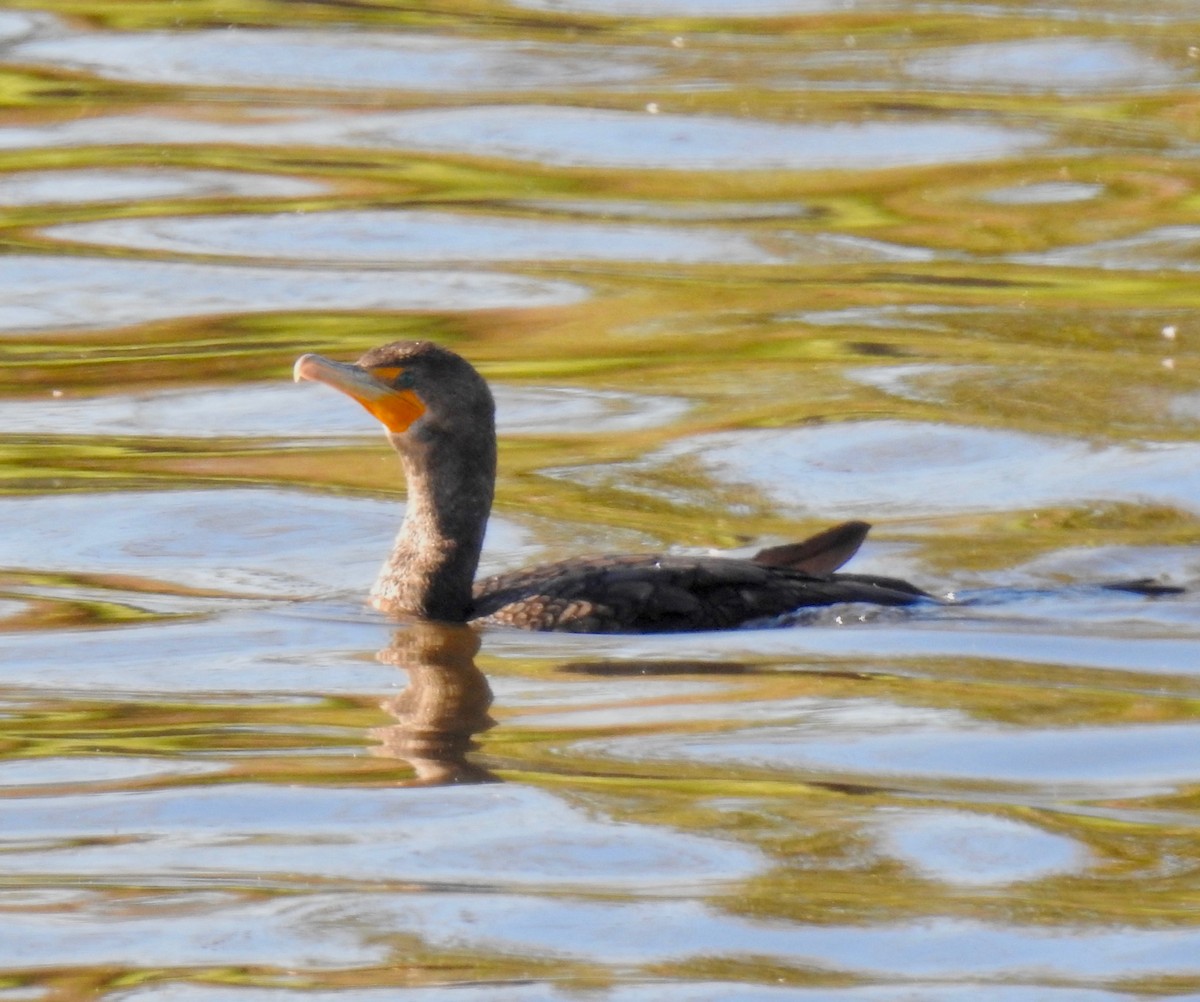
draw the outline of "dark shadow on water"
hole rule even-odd
[[[719,676],[742,675],[754,672],[755,667],[739,662],[725,661],[677,660],[651,661],[645,660],[622,661],[617,660],[607,661],[567,662],[555,669],[562,673],[605,677],[636,676],[714,675]]]

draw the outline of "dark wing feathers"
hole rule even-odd
[[[870,529],[870,524],[862,521],[848,521],[821,532],[804,540],[760,550],[752,559],[754,563],[768,567],[785,567],[818,576],[831,574],[852,558],[861,546]]]
[[[912,599],[931,598],[929,593],[902,579],[885,576],[850,574],[837,574],[832,577],[838,583],[846,586],[859,585],[874,589],[879,589],[909,595]],[[864,599],[869,602],[873,599]]]
[[[477,582],[475,593],[475,618],[530,629],[617,633],[674,632],[732,628],[751,621],[771,618],[802,607],[854,602],[896,605],[910,604],[926,594],[898,579],[814,572],[813,568],[841,565],[857,549],[867,531],[866,523],[847,523],[800,543],[763,550],[752,559],[673,556],[618,556],[568,560],[525,571],[501,575]]]

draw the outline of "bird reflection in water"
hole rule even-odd
[[[402,786],[431,786],[500,782],[490,771],[467,760],[468,753],[478,747],[473,736],[496,725],[489,713],[493,695],[487,680],[473,660],[479,648],[479,637],[473,629],[460,625],[417,621],[394,633],[390,645],[376,654],[380,661],[403,669],[408,675],[408,684],[401,693],[380,703],[383,710],[398,720],[394,725],[372,729],[369,735],[380,743],[371,752],[376,755],[404,760],[411,764],[416,775]]]

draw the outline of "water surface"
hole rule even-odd
[[[1188,2],[920,3],[903,0],[529,0],[408,6],[29,0],[0,14],[0,344],[0,859],[0,999],[255,1002],[383,999],[659,1002],[1091,1002],[1200,997],[1200,456],[1196,9]],[[560,637],[387,621],[362,602],[403,510],[398,465],[369,416],[322,387],[289,382],[294,357],[310,350],[345,358],[395,337],[439,339],[474,360],[497,391],[501,471],[483,571],[589,551],[751,552],[851,516],[875,523],[855,569],[909,578],[940,599],[909,611],[843,607],[783,618],[778,629],[680,636]],[[1189,589],[1157,598],[1096,585],[1150,577]]]

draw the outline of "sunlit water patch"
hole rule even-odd
[[[127,202],[156,199],[263,198],[297,198],[316,195],[328,190],[326,185],[305,178],[231,171],[170,168],[123,167],[110,169],[90,168],[67,170],[22,171],[0,175],[0,205],[20,206],[106,202]]]
[[[705,720],[729,722],[739,721],[762,725],[786,721],[799,732],[806,728],[808,721],[817,720],[827,727],[834,723],[852,728],[868,725],[874,728],[893,727],[900,730],[936,723],[964,722],[953,712],[909,708],[905,713],[885,704],[865,703],[853,706],[824,699],[804,697],[758,702],[743,697],[732,705],[722,701],[689,704],[678,701],[684,692],[675,691],[676,702],[650,702],[654,691],[639,680],[638,685],[628,687],[623,699],[611,687],[607,694],[612,704],[604,707],[588,706],[552,713],[523,713],[522,724],[540,727],[602,728],[617,726],[647,728],[685,721],[697,722]],[[653,671],[655,666],[651,661],[646,671]],[[601,702],[597,692],[592,701]],[[703,691],[692,688],[691,692],[697,694]]]
[[[953,307],[937,304],[919,303],[915,304],[874,306],[855,306],[839,309],[805,310],[792,315],[784,315],[781,319],[787,320],[794,319],[802,323],[825,327],[856,329],[865,327],[889,330],[911,330],[948,333],[955,329],[955,321],[965,315],[983,314],[989,311],[968,307]]]
[[[951,85],[980,86],[1014,90],[1047,90],[1080,91],[1103,89],[1142,90],[1171,85],[1195,83],[1196,72],[1183,61],[1177,69],[1126,42],[1078,37],[1062,37],[981,44],[949,48],[912,59],[907,70],[917,78]]]
[[[510,0],[517,7],[563,13],[574,12],[630,18],[694,18],[715,19],[778,18],[793,16],[861,13],[908,12],[912,5],[904,0],[784,0]],[[1153,24],[1192,20],[1195,13],[1188,0],[1161,0],[1132,7],[1123,0],[1106,0],[1102,3],[1092,3],[1087,0],[1060,0],[1039,5],[1036,12],[1052,24],[1102,19],[1105,23],[1128,24]],[[986,2],[959,3],[952,0],[922,5],[921,12],[941,12],[999,20],[1007,8]]]
[[[876,122],[820,124],[786,124],[702,115],[642,114],[615,111],[533,106],[515,109],[473,108],[439,112],[414,112],[385,133],[390,144],[415,149],[528,159],[563,165],[623,167],[665,167],[694,170],[869,168],[993,159],[1042,145],[1046,136],[1035,131],[981,123],[955,122]]]
[[[544,897],[466,892],[450,895],[416,892],[404,895],[328,893],[308,895],[299,900],[238,901],[215,896],[207,913],[177,924],[173,951],[156,934],[156,920],[130,918],[106,934],[103,927],[104,910],[80,909],[75,926],[88,945],[82,956],[87,962],[135,963],[136,949],[150,941],[176,965],[261,962],[265,954],[287,966],[385,962],[386,944],[366,939],[364,928],[411,936],[436,949],[470,949],[512,955],[605,962],[623,966],[706,958],[741,959],[761,965],[765,960],[834,972],[865,972],[880,978],[1030,977],[1076,980],[1128,978],[1171,970],[1190,970],[1200,949],[1200,935],[1189,929],[1054,929],[1022,924],[995,924],[967,919],[942,919],[873,925],[807,925],[734,916],[691,900],[565,901]],[[65,955],[60,920],[32,915],[14,944],[35,962]],[[204,953],[197,939],[206,928],[213,945]]]
[[[644,981],[628,979],[605,989],[605,1002],[960,1002],[966,992],[976,1002],[1132,1002],[1134,995],[1093,989],[971,983],[948,986],[931,982],[905,981],[903,986],[819,988],[777,985],[759,985],[703,978],[681,983],[649,978]],[[305,990],[305,1002],[382,1002],[429,999],[451,991],[454,1002],[495,1002],[498,992],[502,990],[505,1002],[575,1002],[580,993],[574,986],[541,982],[528,978],[510,982],[496,981],[484,987],[456,983],[428,988]],[[112,996],[118,1002],[287,1002],[294,997],[290,989],[229,988],[208,984],[202,986],[174,985],[165,993],[161,987],[131,989]]]
[[[504,40],[377,30],[371,32],[262,30],[79,33],[43,28],[39,36],[10,46],[3,61],[18,65],[62,68],[117,80],[159,84],[287,90],[462,92],[470,93],[671,87],[746,86],[758,72],[764,85],[778,87],[821,86],[832,64],[862,87],[876,86],[894,70],[895,53],[851,45],[806,56],[794,51],[783,55],[765,47],[756,61],[706,48],[695,54],[680,36],[673,47]],[[1174,67],[1123,41],[1067,37],[941,47],[909,59],[902,74],[920,85],[1079,91],[1120,87],[1146,89],[1189,82],[1188,66]],[[713,5],[716,15],[758,16],[841,7],[815,0],[739,2],[728,0]],[[690,5],[676,13],[704,17],[703,6]],[[640,0],[641,6],[670,6],[673,0]]]
[[[0,400],[0,425],[10,434],[180,437],[185,438],[242,438],[271,437],[292,442],[299,438],[340,439],[363,435],[379,440],[379,424],[335,395],[280,382],[242,384],[234,388],[188,389],[88,397],[50,396],[20,400]],[[614,433],[668,424],[688,411],[688,401],[676,398],[570,388],[496,386],[495,391],[499,434],[544,434],[550,426],[556,434]]]
[[[5,59],[10,63],[64,67],[116,79],[152,83],[281,89],[460,91],[502,91],[559,88],[616,87],[646,80],[654,75],[653,50],[581,44],[566,45],[404,33],[331,31],[325,32],[225,30],[221,31],[114,33],[38,38],[10,48]]]
[[[759,59],[742,64],[743,84],[779,90],[844,91],[913,91],[935,93],[1050,93],[1071,95],[1133,91],[1154,92],[1195,85],[1196,69],[1182,53],[1159,52],[1123,41],[1077,37],[1027,39],[956,45],[933,42],[909,57],[900,59],[891,40],[856,34],[843,36],[841,43],[810,51],[764,47]],[[727,80],[737,73],[731,68],[722,77]]]
[[[209,264],[58,256],[11,255],[0,258],[0,332],[69,327],[99,328],[176,317],[243,312],[310,310],[445,310],[449,303],[457,310],[563,305],[586,299],[588,292],[578,284],[479,272],[423,269],[404,271],[244,267]]]
[[[33,570],[141,575],[162,579],[187,587],[262,598],[286,598],[365,594],[398,526],[404,507],[397,501],[306,494],[296,491],[234,489],[230,490],[60,494],[0,499],[0,515],[9,524],[20,524],[23,532],[8,536],[0,547],[0,566]],[[487,544],[493,559],[510,560],[530,545],[524,531],[499,516],[490,523]],[[63,536],[63,525],[87,525],[87,532]]]
[[[1062,247],[1039,253],[1013,255],[1011,260],[1021,263],[1047,266],[1146,271],[1169,269],[1191,272],[1200,268],[1200,226],[1187,225],[1157,227],[1128,237],[1069,247]]]
[[[1191,751],[1200,736],[1200,723],[1041,729],[982,725],[954,726],[947,720],[935,726],[916,715],[909,725],[885,729],[873,720],[873,707],[851,705],[840,713],[816,717],[809,726],[762,726],[694,737],[644,737],[586,742],[585,751],[635,759],[685,758],[705,762],[841,776],[853,775],[900,780],[929,779],[1018,784],[1064,795],[1084,796],[1102,791],[1106,796],[1141,797],[1164,794],[1200,780],[1200,765]],[[879,719],[900,718],[908,707],[887,707]],[[839,724],[857,715],[857,726],[847,729]]]
[[[59,794],[63,787],[74,787],[92,784],[106,784],[164,776],[178,777],[218,772],[222,769],[218,763],[196,761],[181,762],[165,757],[156,758],[128,756],[86,757],[79,755],[68,757],[33,757],[0,762],[0,789],[28,787],[54,787]],[[38,800],[43,804],[55,801]]]
[[[742,879],[759,871],[764,864],[755,852],[700,836],[603,820],[533,787],[505,784],[427,790],[419,796],[400,788],[332,789],[237,784],[163,791],[146,803],[118,793],[0,802],[0,813],[13,871],[36,872],[54,867],[54,847],[74,843],[73,865],[78,873],[139,875],[141,879],[191,881],[202,875],[223,879],[237,873],[258,883],[307,888],[312,881],[364,881],[392,885],[582,888],[606,887],[641,894]],[[122,838],[106,844],[96,836],[120,831]],[[495,870],[496,859],[506,860],[502,873]]]
[[[1104,185],[1079,182],[1060,181],[1022,184],[991,189],[981,194],[981,200],[1003,205],[1023,205],[1060,204],[1089,201],[1099,197],[1104,191]]]
[[[1071,839],[1048,832],[1029,824],[979,813],[927,810],[889,811],[880,817],[881,838],[889,853],[932,878],[968,885],[993,885],[1041,878],[1054,874],[1079,871],[1087,865],[1087,853],[1083,846]]]
[[[385,646],[388,627],[349,598],[339,605],[313,603],[302,617],[274,604],[190,599],[172,600],[182,615],[169,623],[146,627],[29,631],[4,636],[6,658],[0,666],[0,684],[20,691],[35,683],[39,694],[88,694],[104,699],[179,699],[194,703],[235,697],[243,704],[286,697],[316,699],[320,693],[354,693],[377,699],[392,692],[402,680],[397,668],[378,663],[372,654]],[[362,750],[361,734],[346,737],[346,755]],[[139,591],[128,596],[131,602],[164,603]]]
[[[312,108],[245,108],[206,119],[198,115],[147,114],[75,119],[54,124],[0,127],[0,149],[101,146],[238,144],[256,148],[293,145],[419,151],[538,162],[563,167],[694,170],[766,170],[871,169],[991,160],[1039,149],[1050,140],[1046,132],[979,121],[869,121],[820,124],[775,122],[711,115],[687,115],[551,106],[526,105],[381,112],[324,111]]]
[[[46,24],[48,20],[43,16],[20,11],[0,11],[0,43],[10,44],[28,36]]]
[[[517,6],[533,9],[558,12],[585,12],[617,17],[744,18],[811,14],[834,13],[845,9],[845,0],[514,0]]]
[[[846,372],[847,378],[875,388],[890,395],[913,401],[932,401],[941,399],[945,385],[957,383],[965,378],[982,375],[986,370],[981,366],[958,366],[935,363],[889,366],[878,365],[853,369]],[[879,326],[886,326],[886,322],[881,322]]]
[[[1083,546],[1066,545],[1019,564],[1014,570],[1014,577],[1019,575],[1024,582],[1067,581],[1083,582],[1112,581],[1130,577],[1161,575],[1179,582],[1190,584],[1200,579],[1200,553],[1192,546],[1151,545],[1137,546],[1105,545]],[[1119,610],[1126,615],[1135,609],[1154,619],[1169,620],[1175,611],[1189,616],[1195,612],[1193,596],[1185,595],[1175,602],[1152,603],[1148,606],[1141,602]],[[1094,593],[1097,604],[1107,605],[1112,593],[1105,595]],[[1084,617],[1095,613],[1084,601],[1081,613]]]
[[[771,230],[760,237],[731,228],[669,227],[630,223],[592,223],[423,211],[375,212],[352,212],[127,219],[62,225],[44,230],[44,235],[60,240],[187,254],[232,255],[277,260],[400,263],[456,262],[621,261],[692,264],[850,263],[864,261],[928,260],[930,252],[841,234]]]
[[[28,913],[23,908],[19,931],[6,939],[5,950],[12,963],[26,967],[117,965],[138,966],[148,954],[163,966],[202,966],[216,964],[284,965],[294,968],[320,968],[384,960],[386,947],[364,942],[358,925],[347,911],[331,926],[323,920],[332,918],[321,895],[296,899],[250,896],[239,891],[217,888],[193,888],[190,894],[155,890],[134,897],[112,897],[99,890],[82,891],[67,907]]]
[[[633,487],[670,497],[670,488],[655,486],[653,471],[662,464],[685,458],[702,465],[723,481],[752,485],[786,510],[798,515],[908,517],[957,512],[1009,510],[1101,500],[1148,501],[1197,511],[1200,501],[1200,445],[1187,442],[1100,445],[1011,431],[896,421],[868,421],[825,426],[718,433],[671,445],[649,457],[626,466],[548,471],[550,475],[594,483],[633,473]]]
[[[570,709],[564,720],[569,726],[574,725],[596,705],[636,706],[652,720],[658,706],[668,713],[675,709],[678,701],[699,697],[719,698],[733,693],[737,688],[727,679],[703,680],[693,677],[684,678],[674,677],[657,678],[649,674],[639,677],[634,691],[625,677],[618,675],[580,681],[575,669],[565,664],[559,668],[570,678],[567,683],[558,674],[549,678],[506,675],[493,676],[489,682],[500,704],[521,711],[521,724],[531,721],[547,723],[551,714],[566,707]],[[610,662],[599,662],[605,670],[615,667]],[[656,666],[641,666],[648,672]]]
[[[411,938],[434,949],[525,957],[583,960],[623,967],[715,958],[776,963],[849,975],[862,971],[876,978],[963,978],[1050,979],[1068,984],[1153,975],[1165,970],[1191,970],[1200,941],[1191,929],[1048,929],[1032,924],[995,924],[969,919],[943,919],[864,926],[844,924],[805,925],[728,915],[694,900],[572,901],[544,897],[468,892],[450,895],[416,891],[408,894],[371,894],[330,891],[299,897],[259,897],[215,890],[193,904],[186,916],[163,922],[177,904],[170,896],[130,895],[112,903],[95,892],[82,894],[71,915],[30,913],[12,932],[11,949],[31,965],[52,965],[69,956],[74,964],[136,965],[147,949],[171,967],[276,965],[286,970],[393,964],[392,937]]]
[[[1173,397],[1168,406],[1169,414],[1176,419],[1192,422],[1200,422],[1200,392],[1177,395]]]

